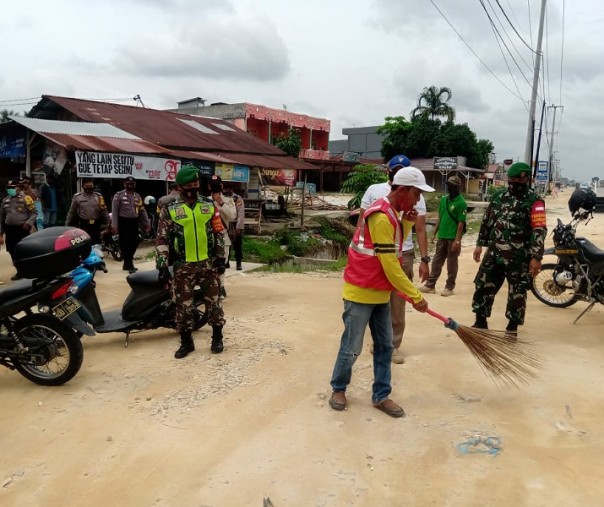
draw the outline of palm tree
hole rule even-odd
[[[446,87],[429,86],[424,88],[422,93],[418,96],[418,105],[411,113],[412,118],[420,116],[430,117],[433,121],[435,117],[446,117],[448,121],[453,121],[455,117],[455,109],[446,103],[452,98],[452,93],[450,89]]]

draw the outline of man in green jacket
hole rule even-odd
[[[458,260],[461,250],[461,239],[464,232],[464,226],[466,221],[467,205],[465,200],[461,193],[461,180],[457,175],[451,175],[447,181],[447,195],[442,196],[439,202],[438,216],[432,241],[437,238],[436,249],[431,268],[430,273],[424,286],[420,287],[420,291],[427,293],[435,293],[435,285],[441,274],[444,262],[447,261],[447,280],[441,295],[447,297],[453,295],[458,271]]]

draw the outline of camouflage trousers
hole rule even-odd
[[[511,261],[504,258],[489,248],[484,256],[474,281],[475,285],[475,291],[472,302],[472,311],[478,315],[486,317],[490,316],[495,297],[506,279],[508,283],[508,295],[505,315],[508,320],[516,322],[520,325],[524,323],[526,308],[527,290],[529,289],[531,280],[528,268],[529,260],[527,259],[521,261],[517,260]]]
[[[174,276],[172,286],[172,299],[176,306],[175,322],[180,333],[192,330],[195,320],[195,309],[194,300],[200,298],[194,298],[195,288],[199,291],[208,317],[208,323],[212,326],[224,326],[225,320],[220,294],[220,281],[219,277],[210,266],[209,261],[180,263],[174,264]]]

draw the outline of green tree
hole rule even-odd
[[[349,209],[354,209],[360,207],[361,202],[363,195],[369,186],[376,183],[382,183],[388,180],[386,173],[375,166],[370,164],[366,165],[361,164],[354,167],[343,183],[341,191],[345,193],[353,193],[354,197],[349,201],[347,205]]]
[[[387,161],[396,155],[402,153],[406,153],[402,146],[404,146],[406,137],[412,132],[413,128],[412,124],[406,120],[403,116],[398,116],[394,117],[385,117],[385,124],[381,126],[377,129],[377,133],[384,136],[384,139],[382,143],[381,154],[384,160]]]
[[[299,131],[293,127],[290,127],[286,136],[279,137],[274,141],[274,145],[292,157],[298,158],[299,157],[302,144],[301,140],[301,136]]]
[[[0,111],[0,123],[3,123],[9,121],[9,116],[19,116],[19,114],[12,110],[11,110],[4,109]]]
[[[452,97],[452,91],[446,87],[429,86],[424,88],[418,99],[418,106],[412,110],[411,114],[412,118],[420,116],[426,116],[433,120],[437,117],[446,117],[448,122],[452,122],[455,118],[455,109],[447,103]]]
[[[458,124],[448,121],[443,123],[438,119],[433,119],[428,115],[420,115],[407,122],[402,116],[385,118],[386,123],[378,129],[378,132],[385,136],[382,145],[382,154],[384,160],[388,160],[398,153],[403,153],[411,158],[430,158],[436,156],[465,156],[470,167],[485,168],[488,162],[489,156],[494,150],[493,144],[488,140],[478,140],[475,133],[471,130],[467,124]]]

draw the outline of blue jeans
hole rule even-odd
[[[368,323],[374,343],[373,361],[374,379],[372,390],[372,403],[378,404],[387,399],[391,392],[391,360],[393,351],[392,336],[392,327],[389,302],[381,304],[363,304],[344,300],[344,306],[343,319],[345,328],[341,338],[340,348],[337,356],[330,384],[334,392],[344,392],[351,380],[353,366],[362,350],[364,334]]]

